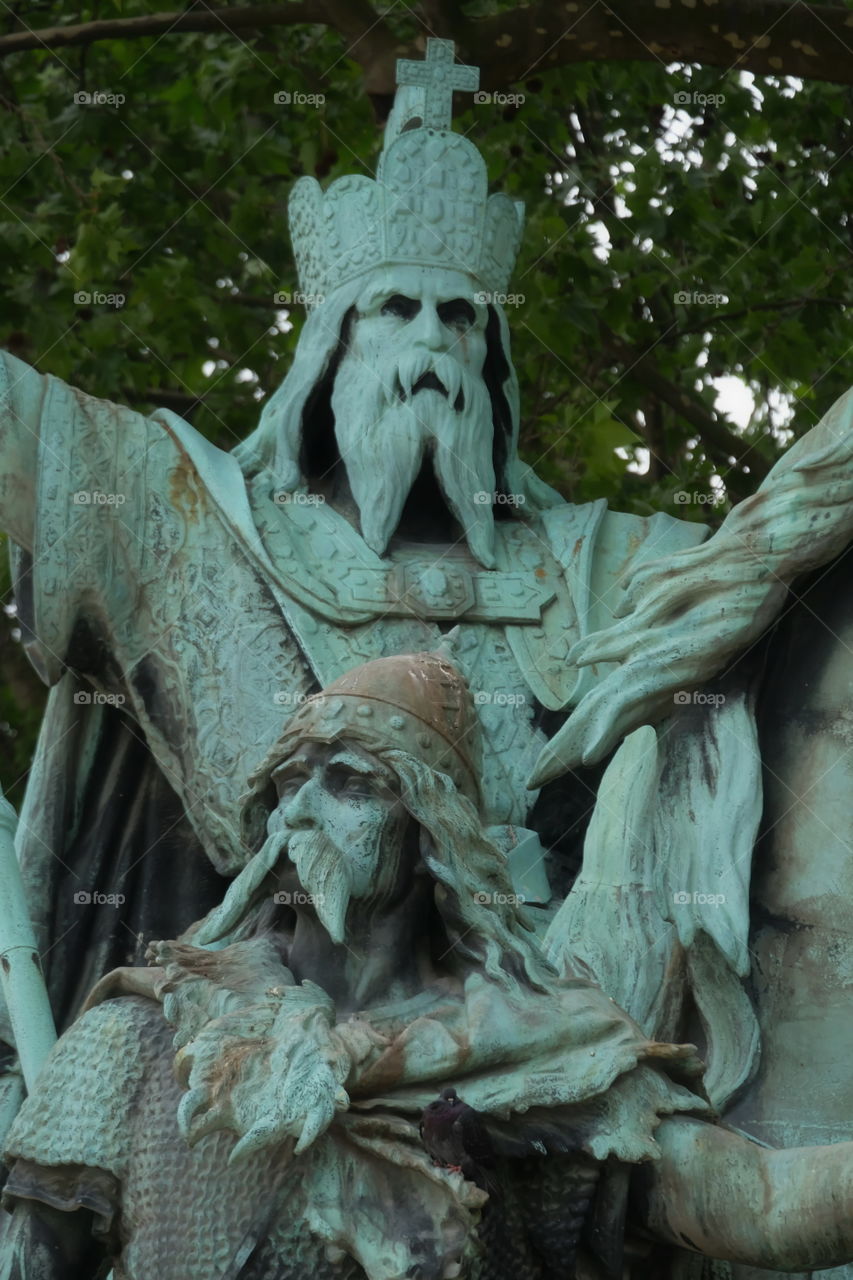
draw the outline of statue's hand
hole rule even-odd
[[[239,1090],[236,1100],[241,1137],[231,1154],[229,1164],[244,1161],[261,1148],[282,1143],[288,1138],[296,1140],[295,1153],[300,1155],[329,1126],[337,1110],[345,1110],[350,1102],[343,1085],[349,1071],[349,1059],[344,1055],[324,1014],[318,1011],[300,1024],[295,1042],[292,1027],[277,1039],[269,1057],[268,1070],[262,1070],[259,1078],[248,1081],[246,1090]]]
[[[641,725],[659,720],[679,704],[677,695],[701,684],[719,672],[733,656],[755,640],[775,616],[787,586],[755,560],[744,569],[744,556],[729,557],[720,553],[720,534],[706,543],[642,567],[632,579],[618,622],[577,642],[567,660],[580,666],[618,662],[618,668],[606,674],[586,696],[540,755],[529,784],[537,787],[575,767],[596,763],[610,753],[624,736]]]
[[[229,1159],[240,1162],[261,1148],[295,1140],[296,1153],[302,1152],[328,1127],[337,1109],[345,1109],[350,1101],[343,1086],[350,1069],[351,1058],[334,1030],[334,1006],[326,994],[310,982],[276,991],[270,1001],[211,1020],[176,1057],[176,1075],[188,1089],[179,1109],[179,1126],[191,1144],[213,1130],[228,1129],[240,1137]]]

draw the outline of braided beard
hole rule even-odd
[[[349,353],[344,356],[334,383],[331,400],[337,443],[360,515],[364,540],[378,554],[384,554],[427,451],[431,452],[436,479],[451,511],[462,526],[471,551],[485,567],[493,567],[494,523],[491,496],[496,486],[492,455],[493,431],[489,393],[482,378],[474,378],[451,355],[425,350],[406,351],[385,376]],[[445,387],[446,395],[433,387],[416,389],[418,381],[431,374]]]
[[[292,832],[288,841],[287,856],[294,866],[304,893],[309,895],[318,918],[334,943],[340,944],[344,941],[346,916],[353,893],[353,874],[351,865],[342,851],[321,829]]]

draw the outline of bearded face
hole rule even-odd
[[[399,798],[392,774],[366,752],[354,745],[307,743],[276,770],[273,776],[280,802],[268,821],[269,835],[277,837],[286,856],[281,868],[286,879],[289,867],[295,871],[298,884],[333,942],[344,943],[347,912],[352,901],[364,902],[377,911],[391,904],[403,881],[402,850],[409,817]]]
[[[494,567],[492,501],[482,501],[495,490],[491,402],[485,380],[487,306],[479,301],[475,282],[458,271],[403,267],[385,271],[365,289],[356,306],[356,316],[335,380],[331,398],[337,444],[360,515],[363,535],[370,548],[382,555],[399,521],[401,512],[426,455],[431,455],[435,475],[448,507],[464,529],[470,549],[485,567]]]

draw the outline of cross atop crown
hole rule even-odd
[[[423,127],[443,130],[450,129],[452,121],[452,93],[458,90],[477,91],[479,84],[479,68],[454,63],[454,41],[434,38],[428,38],[425,62],[401,59],[397,62],[397,86],[410,85],[424,89]]]

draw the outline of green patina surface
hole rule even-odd
[[[161,942],[152,971],[127,965],[60,1041],[8,1141],[18,1164],[9,1195],[25,1203],[45,1168],[71,1164],[109,1176],[138,1232],[121,1265],[129,1276],[266,1275],[232,1268],[246,1236],[295,1257],[293,1277],[357,1266],[372,1279],[477,1273],[479,1249],[502,1251],[476,1183],[430,1165],[417,1136],[417,1114],[445,1083],[458,1084],[471,1106],[533,1143],[524,1115],[576,1133],[543,1197],[574,1223],[589,1198],[586,1161],[653,1165],[645,1223],[657,1237],[738,1264],[782,1270],[838,1265],[853,1256],[849,1227],[853,1095],[849,1059],[850,742],[853,626],[844,551],[853,533],[853,434],[849,396],[798,442],[711,539],[699,525],[567,505],[518,460],[519,399],[503,305],[523,225],[518,204],[488,190],[480,153],[450,127],[451,92],[477,83],[444,42],[431,40],[426,63],[405,65],[377,176],[296,184],[290,221],[308,316],[292,370],[264,409],[257,431],[228,455],[166,409],[150,417],[89,397],[6,356],[0,358],[3,470],[22,481],[4,503],[30,657],[52,690],[16,841],[24,892],[39,951],[59,945],[63,866],[98,785],[103,735],[124,716],[182,809],[186,835],[232,887],[201,923],[187,901],[181,942]],[[568,895],[550,880],[537,798],[590,787],[585,770],[605,761],[577,874]],[[24,986],[34,980],[24,911],[9,908],[1,949],[9,955],[7,1041],[18,1042],[29,1078],[52,1036]],[[193,1264],[144,1230],[166,1213],[165,1169],[187,1189],[204,1185],[222,1220]],[[779,1157],[707,1122],[703,1086],[716,1109],[771,1145],[839,1144]],[[310,753],[291,795],[275,790],[277,771],[310,743],[355,754],[342,764]],[[86,1176],[64,1187],[68,1207],[97,1201],[105,1232],[119,1203]],[[701,1037],[706,1083],[672,1078],[691,1058],[671,1043]],[[438,731],[426,711],[455,692],[471,720]],[[238,1161],[273,1182],[262,1222]],[[344,863],[292,833],[313,825],[350,854]],[[516,1236],[536,1214],[507,1173]],[[541,1234],[508,1268],[541,1275]],[[812,576],[811,601],[786,622],[789,589]],[[6,1076],[3,1132],[21,1104],[20,1076]],[[297,1195],[312,1241],[297,1240],[283,1203]],[[170,1080],[167,1101],[145,1093],[144,1064]],[[378,664],[385,681],[356,697],[348,683]],[[417,655],[449,664],[440,695]],[[0,1273],[28,1255],[24,1236],[7,1245]],[[173,1229],[178,1240],[198,1206],[188,1191]],[[821,1194],[840,1207],[807,1225]],[[768,1187],[773,1213],[754,1212]]]

